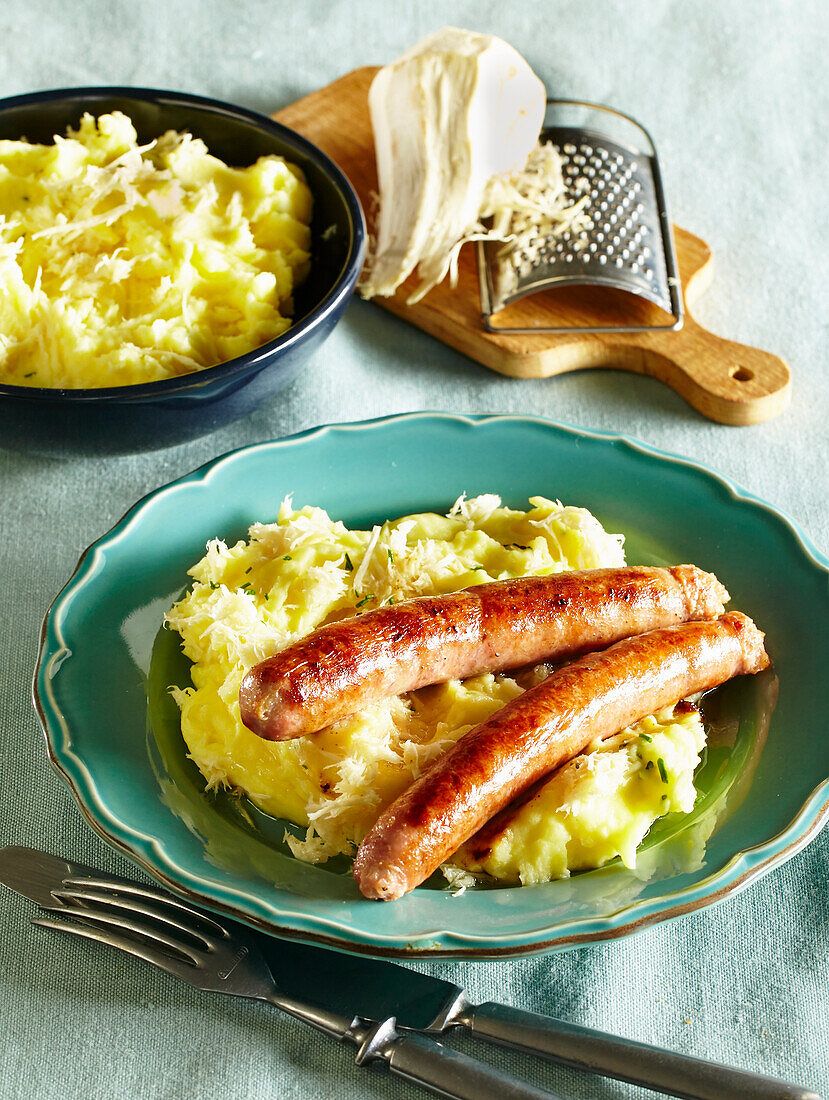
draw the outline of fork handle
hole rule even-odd
[[[360,1044],[355,1061],[360,1066],[377,1060],[385,1062],[390,1072],[450,1100],[557,1100],[551,1093],[537,1088],[493,1067],[457,1052],[421,1034],[397,1031],[395,1018],[390,1018],[375,1025],[357,1019],[344,1037]]]
[[[557,1019],[495,1003],[487,1003],[467,1010],[459,1021],[477,1038],[487,1040],[523,1052],[542,1056],[573,1067],[636,1084],[689,1100],[821,1100],[812,1090],[780,1080],[689,1056],[571,1024]]]

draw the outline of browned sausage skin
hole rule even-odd
[[[254,733],[269,740],[282,740],[311,733],[380,699],[432,684],[579,654],[606,646],[629,635],[696,619],[711,619],[721,614],[729,594],[714,576],[689,564],[671,568],[635,567],[590,570],[493,582],[442,596],[417,598],[326,626],[251,669],[243,679],[239,697],[242,720]]]
[[[487,821],[532,784],[584,749],[595,739],[604,738],[687,695],[712,688],[737,675],[757,672],[768,666],[762,634],[748,617],[734,611],[713,622],[695,622],[626,638],[602,652],[591,653],[563,667],[464,736],[385,810],[363,841],[355,858],[354,875],[364,896],[386,901],[398,898],[423,881]]]

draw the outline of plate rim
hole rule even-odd
[[[69,595],[97,574],[92,567],[98,555],[122,539],[155,497],[194,482],[207,481],[214,470],[248,453],[283,448],[327,433],[368,431],[409,420],[439,420],[473,427],[500,422],[518,422],[622,446],[656,460],[687,467],[726,490],[731,498],[762,510],[784,526],[810,564],[829,577],[829,557],[820,550],[799,523],[787,513],[706,464],[657,447],[621,433],[596,430],[528,414],[458,414],[439,411],[418,411],[354,421],[318,425],[290,435],[231,448],[188,472],[147,492],[125,511],[115,523],[82,552],[71,575],[55,596],[43,618],[37,659],[32,680],[32,701],[46,741],[47,757],[94,831],[173,893],[248,924],[267,933],[352,953],[376,957],[436,959],[449,958],[491,959],[527,956],[604,940],[612,940],[714,904],[742,890],[804,848],[829,820],[829,777],[817,785],[788,824],[774,836],[736,853],[717,871],[671,895],[674,903],[665,905],[665,897],[636,900],[603,917],[580,918],[529,933],[510,932],[479,937],[441,927],[414,934],[400,947],[400,934],[379,937],[321,916],[298,912],[280,912],[270,918],[239,908],[247,899],[217,883],[192,884],[195,875],[181,867],[158,839],[140,833],[156,862],[126,838],[140,834],[120,820],[111,818],[111,827],[94,811],[99,808],[94,781],[89,784],[92,806],[61,757],[50,721],[68,738],[71,732],[49,688],[46,671],[70,652],[60,629],[59,614]],[[589,923],[592,931],[567,931],[567,925]],[[219,891],[238,902],[214,895]],[[49,649],[52,632],[57,644]],[[485,938],[487,946],[475,945]]]

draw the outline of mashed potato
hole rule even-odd
[[[526,512],[504,508],[496,495],[458,500],[447,516],[427,513],[389,521],[368,531],[349,530],[317,507],[293,508],[290,499],[282,503],[276,523],[252,525],[248,539],[230,547],[216,539],[190,571],[194,585],[167,615],[167,623],[181,635],[184,652],[192,662],[192,688],[174,689],[187,748],[211,788],[229,787],[247,795],[261,810],[303,827],[305,835],[285,834],[297,858],[320,863],[339,853],[351,854],[384,807],[453,742],[519,694],[546,670],[519,677],[488,674],[461,682],[452,681],[386,700],[309,737],[278,743],[261,740],[240,723],[238,688],[247,669],[326,622],[418,595],[453,591],[491,580],[624,564],[621,536],[607,534],[590,512],[535,496]],[[463,885],[472,871],[509,882],[535,883],[620,857],[632,866],[636,848],[654,820],[669,811],[690,811],[694,803],[693,775],[704,740],[698,713],[667,710],[640,723],[560,769],[517,814],[490,854],[477,860],[466,850],[458,854],[446,877]]]
[[[293,288],[308,274],[312,199],[301,171],[278,156],[263,157],[246,169],[231,168],[208,153],[203,141],[172,131],[141,147],[130,119],[118,111],[96,119],[85,113],[77,130],[47,146],[20,141],[0,141],[0,381],[25,386],[79,388],[127,385],[180,375],[223,362],[279,336],[291,325]]]
[[[657,817],[670,812],[691,812],[697,797],[692,778],[706,739],[698,710],[679,706],[646,718],[563,765],[515,815],[486,853],[477,853],[471,841],[454,856],[453,863],[466,870],[485,872],[496,879],[528,885],[567,876],[571,871],[597,867],[618,856],[627,867],[635,867],[636,850]]]

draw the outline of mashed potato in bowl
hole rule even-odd
[[[181,635],[183,650],[192,663],[192,687],[174,689],[187,749],[211,789],[227,787],[245,794],[260,810],[300,827],[285,834],[295,857],[315,864],[354,850],[384,808],[452,743],[546,674],[546,668],[453,681],[382,701],[311,736],[281,743],[262,740],[241,724],[238,688],[247,669],[327,622],[414,596],[455,591],[491,580],[625,564],[621,536],[608,534],[588,511],[535,496],[526,512],[503,507],[498,496],[487,495],[468,500],[461,497],[447,515],[428,513],[393,519],[369,531],[351,530],[319,508],[282,503],[276,523],[252,525],[247,539],[230,546],[216,539],[190,571],[194,584],[168,613],[167,623]],[[476,852],[471,842],[456,854],[444,872],[452,884],[469,885],[479,877],[514,884],[533,884],[600,865],[618,857],[633,867],[638,846],[655,820],[668,812],[690,812],[696,799],[693,777],[705,740],[698,710],[682,704],[645,719],[560,768],[520,807],[487,853]]]
[[[248,168],[232,168],[210,155],[202,141],[172,130],[141,147],[130,119],[119,111],[97,117],[85,113],[77,130],[49,145],[0,140],[0,381],[8,384],[52,388],[98,388],[148,382],[196,371],[230,360],[281,335],[291,324],[294,288],[308,275],[312,198],[300,169],[276,155],[262,157]]]

